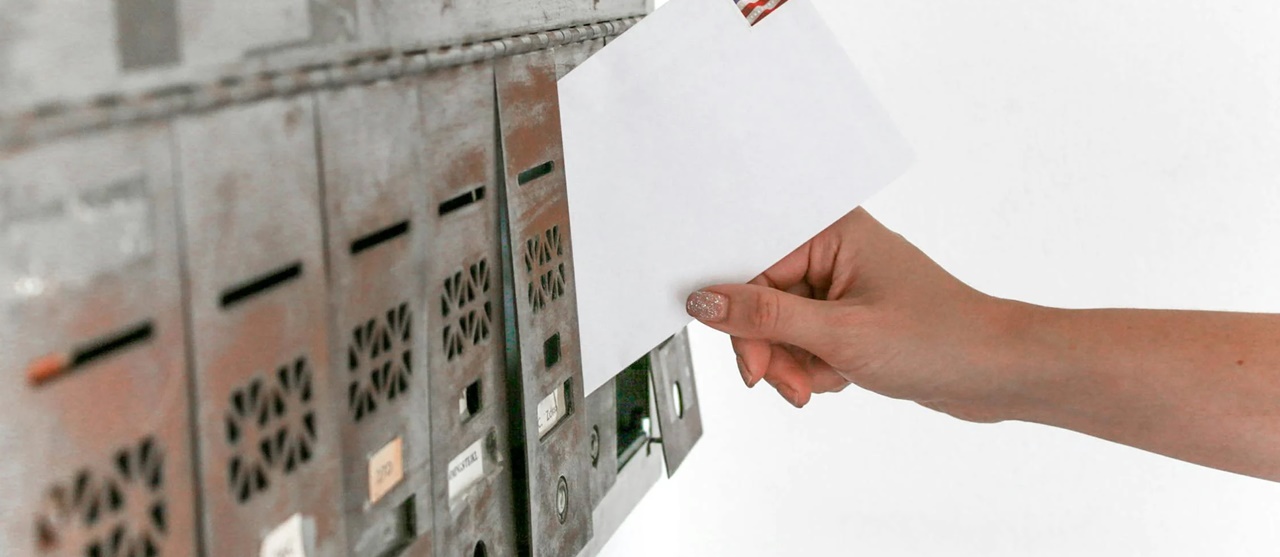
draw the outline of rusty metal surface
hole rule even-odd
[[[619,466],[615,397],[583,398],[555,81],[652,9],[649,0],[428,0],[110,0],[15,0],[0,17],[0,164],[0,350],[13,381],[1,389],[0,478],[23,478],[0,487],[0,549],[34,557],[77,555],[154,555],[252,557],[288,546],[296,532],[305,556],[568,555],[603,544],[656,479],[657,446]],[[455,491],[449,466],[480,447],[484,472]],[[568,385],[564,419],[540,433],[538,406]],[[402,477],[385,484],[369,479],[399,450]]]
[[[659,425],[661,431],[662,447],[669,476],[674,474],[702,435],[702,425],[690,350],[688,332],[686,328],[651,352],[653,388]]]
[[[519,339],[515,378],[520,386],[523,433],[515,449],[524,455],[531,550],[534,557],[573,555],[582,549],[591,535],[590,490],[586,467],[578,452],[588,444],[576,306],[571,235],[563,169],[563,157],[554,59],[546,51],[502,59],[495,66],[511,261],[515,315],[511,316]],[[551,430],[540,436],[539,407],[559,389],[566,389],[567,412]]]
[[[94,0],[18,0],[13,9],[0,10],[0,29],[13,31],[0,33],[0,147],[13,147],[143,121],[165,120],[188,113],[380,79],[392,79],[619,34],[640,21],[638,15],[607,20],[589,17],[571,27],[537,31],[495,30],[465,44],[445,41],[431,47],[409,46],[399,38],[376,39],[378,32],[362,30],[358,34],[376,43],[341,41],[316,49],[313,38],[296,45],[251,52],[242,59],[235,46],[262,32],[257,26],[228,33],[227,44],[210,44],[194,62],[185,41],[189,32],[178,28],[177,12],[186,13],[176,0],[117,0],[114,7]],[[357,10],[361,15],[343,25],[357,26],[373,20],[366,14],[378,0],[362,0]],[[399,23],[412,20],[397,16],[382,15]],[[237,10],[236,4],[230,3],[221,9]],[[393,41],[377,47],[376,40]],[[288,2],[271,5],[287,8]]]
[[[196,543],[184,342],[169,128],[158,125],[58,142],[26,151],[0,152],[0,319],[0,368],[7,379],[0,388],[0,494],[0,547],[5,554],[38,556],[107,554],[111,551],[133,551],[166,557],[193,555]]]
[[[192,337],[205,552],[211,556],[258,556],[264,537],[297,513],[300,517],[307,557],[340,557],[347,551],[338,501],[342,500],[338,423],[329,374],[328,318],[316,153],[313,103],[306,97],[265,102],[182,119],[175,126],[186,249],[186,268]]]
[[[425,145],[415,85],[401,80],[319,93],[317,97],[327,237],[330,307],[334,325],[330,348],[334,403],[339,409],[345,494],[342,506],[347,528],[349,557],[379,557],[400,548],[411,548],[411,555],[430,555],[432,519],[431,435],[429,413],[427,324],[436,305],[424,295],[424,270],[430,216],[422,180]],[[373,458],[392,442],[402,444],[402,458],[390,460]]]
[[[428,354],[428,372],[430,379],[433,471],[435,478],[435,534],[438,555],[507,557],[517,555],[512,469],[509,455],[511,402],[506,389],[501,250],[500,246],[497,129],[492,66],[486,63],[439,70],[420,82],[419,89],[429,156],[420,182],[428,187],[430,212],[426,271]],[[450,497],[450,463],[478,442],[484,446],[483,477]]]

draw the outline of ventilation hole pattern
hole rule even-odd
[[[468,346],[476,346],[486,342],[490,337],[493,317],[492,312],[492,303],[488,297],[491,287],[490,269],[486,259],[480,260],[461,269],[445,279],[442,300],[442,316],[445,321],[442,337],[444,350],[449,362],[463,355]]]
[[[526,240],[524,262],[530,278],[527,289],[528,300],[533,312],[537,313],[545,308],[547,304],[564,296],[566,292],[566,275],[564,259],[564,246],[559,226],[557,225]]]
[[[270,488],[275,476],[292,474],[312,459],[317,434],[313,397],[313,373],[306,358],[301,357],[278,368],[274,374],[266,378],[256,377],[232,393],[226,419],[226,436],[233,453],[228,462],[229,487],[234,498],[242,504]]]
[[[380,403],[394,401],[406,394],[412,374],[412,313],[407,302],[387,311],[384,316],[369,320],[354,328],[348,348],[348,364],[350,375],[348,387],[348,406],[352,418],[357,424],[376,411]]]
[[[164,465],[162,452],[154,438],[147,436],[136,445],[118,450],[106,465],[96,469],[82,468],[68,482],[49,487],[36,521],[37,549],[40,555],[82,555],[86,557],[160,557],[160,549],[168,530],[167,503],[164,496]]]

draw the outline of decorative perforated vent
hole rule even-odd
[[[526,241],[526,250],[524,260],[530,279],[527,290],[530,305],[535,313],[545,308],[548,303],[564,296],[566,291],[566,277],[565,264],[563,260],[564,250],[560,229],[558,225],[547,230],[542,234],[533,236]]]
[[[412,313],[407,303],[403,303],[387,311],[384,317],[371,319],[354,329],[348,349],[348,359],[350,378],[348,389],[348,406],[353,419],[358,423],[376,411],[381,401],[394,401],[407,391],[412,373]]]
[[[163,456],[154,438],[146,437],[135,446],[119,449],[109,463],[95,469],[82,468],[69,482],[52,486],[47,491],[43,508],[36,520],[36,539],[41,555],[82,555],[86,557],[161,557],[160,549],[168,528],[168,515],[164,490],[164,469]]]
[[[445,279],[442,300],[442,316],[446,321],[443,331],[443,347],[450,362],[464,353],[468,345],[475,346],[485,342],[489,339],[492,322],[492,303],[487,299],[491,286],[490,270],[486,258],[459,270],[453,275]]]
[[[275,475],[289,475],[311,460],[316,439],[316,419],[313,407],[312,372],[305,357],[300,357],[293,362],[281,366],[271,378],[257,377],[232,393],[226,419],[227,440],[234,453],[228,461],[229,487],[239,503],[248,502],[252,497],[269,489]]]

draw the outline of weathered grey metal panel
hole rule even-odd
[[[421,182],[429,187],[431,213],[426,273],[428,310],[424,312],[429,337],[428,370],[430,379],[433,471],[434,477],[437,555],[505,557],[517,555],[512,466],[508,452],[511,445],[510,423],[512,408],[506,385],[502,265],[499,220],[500,197],[493,68],[486,63],[435,71],[421,82],[420,93],[429,157]]]
[[[343,503],[350,557],[378,557],[406,548],[409,555],[431,555],[432,491],[426,321],[433,306],[425,296],[424,269],[428,227],[427,192],[422,180],[426,148],[415,85],[401,80],[317,94],[322,160],[333,331],[331,349],[335,405],[344,410],[340,417],[345,494]]]
[[[401,17],[393,23],[388,24],[397,43],[404,47],[429,47],[458,44],[513,36],[531,32],[552,30],[574,25],[599,22],[631,16],[643,15],[651,10],[651,3],[643,0],[475,0],[464,2],[449,0],[431,0],[424,4],[415,4],[410,0],[396,0],[393,4],[402,7],[397,12]]]
[[[651,353],[653,388],[660,428],[662,432],[662,445],[669,476],[674,474],[702,435],[702,425],[693,369],[687,328],[662,344]]]
[[[159,125],[62,141],[20,152],[0,153],[0,321],[0,370],[7,379],[0,388],[0,477],[6,478],[0,510],[0,545],[6,555],[192,555],[195,550],[195,515],[189,434],[188,395],[169,130]]]
[[[258,556],[265,541],[280,543],[299,536],[309,557],[339,557],[347,553],[338,501],[342,500],[338,429],[330,383],[325,280],[313,104],[309,96],[235,107],[178,121],[175,126],[178,147],[196,388],[205,551],[210,556]]]
[[[648,14],[653,10],[653,0],[591,0],[591,14],[599,21]]]
[[[0,11],[0,115],[39,104],[84,99],[131,84],[137,87],[155,84],[179,64],[181,53],[177,44],[178,26],[173,0],[8,0]]]
[[[360,39],[356,0],[178,0],[185,62],[206,73],[225,74],[229,70],[248,71],[289,66],[309,61],[333,60],[358,46]]]
[[[616,482],[619,469],[618,463],[617,400],[615,383],[612,379],[586,397],[587,408],[588,442],[585,453],[589,469],[591,507],[595,510]]]
[[[579,452],[588,445],[572,254],[554,58],[544,51],[498,60],[496,74],[506,202],[510,239],[510,264],[515,313],[513,321],[519,338],[515,380],[520,384],[523,433],[517,448],[525,459],[531,546],[534,557],[575,555],[591,537],[590,491],[586,465]]]
[[[555,59],[557,79],[561,79],[571,71],[605,46],[605,40],[602,38],[555,47],[551,50]]]

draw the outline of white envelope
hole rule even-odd
[[[672,0],[562,79],[559,88],[576,277],[585,390],[588,394],[690,322],[684,310],[686,295],[705,285],[748,281],[906,171],[911,159],[910,149],[869,91],[837,40],[808,0],[791,0],[752,28],[731,0]]]

